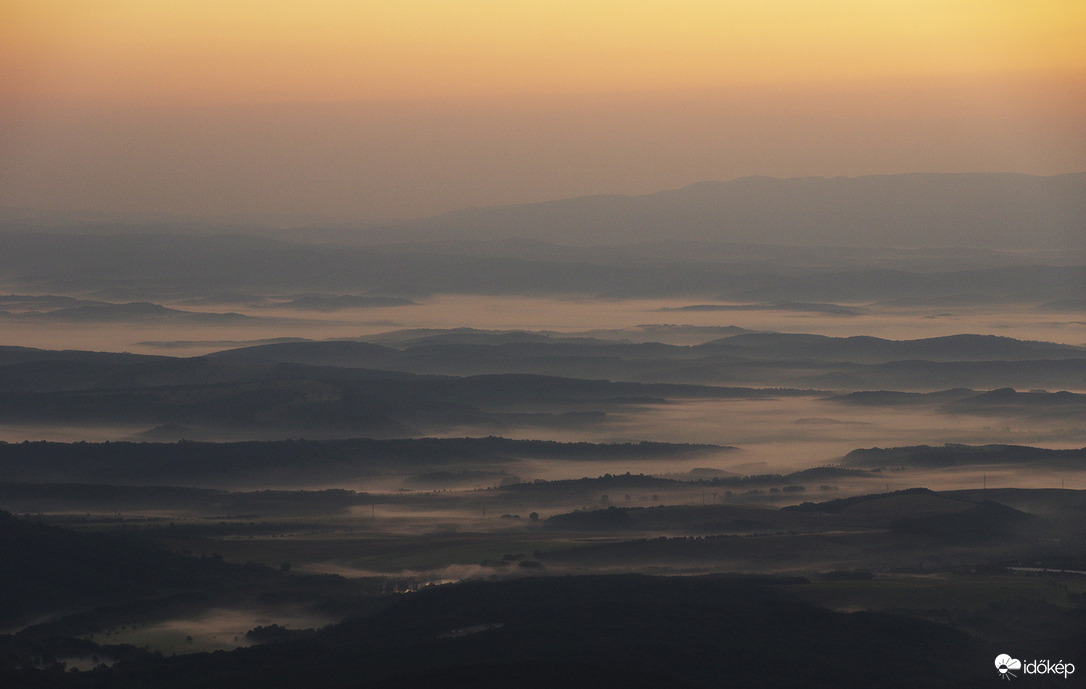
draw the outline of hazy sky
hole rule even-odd
[[[465,206],[540,200],[599,192],[638,193],[751,174],[828,176],[921,171],[1012,171],[1047,174],[1086,170],[1086,4],[1080,0],[657,0],[520,2],[507,0],[185,0],[0,0],[0,205],[74,211],[126,211],[236,216],[414,217]]]

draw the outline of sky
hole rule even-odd
[[[0,0],[0,206],[74,213],[139,213],[289,222],[317,218],[366,220],[424,216],[468,206],[526,202],[597,193],[647,193],[706,180],[755,175],[789,176],[999,171],[1051,174],[1086,171],[1086,4],[1079,0],[670,0],[516,2],[509,0],[185,0]]]

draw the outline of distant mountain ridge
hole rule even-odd
[[[603,382],[677,385],[683,388],[647,393],[642,387],[615,394],[622,396],[702,396],[704,386],[729,395],[821,394],[883,390],[897,393],[870,393],[834,399],[855,404],[944,404],[966,397],[977,398],[946,411],[1005,415],[1009,411],[1073,416],[1083,403],[1072,392],[1086,392],[1086,348],[997,336],[968,334],[912,340],[891,340],[867,336],[837,337],[797,333],[757,333],[713,328],[705,336],[728,333],[732,336],[693,345],[666,344],[648,339],[635,341],[529,331],[408,330],[377,335],[364,340],[290,341],[238,347],[191,358],[84,352],[60,352],[0,346],[0,407],[5,394],[47,393],[161,388],[165,386],[249,386],[279,381],[288,386],[324,385],[404,384],[411,379],[426,388],[437,384],[433,377],[475,377],[477,381],[507,377],[526,383],[524,376],[569,380],[575,387]],[[994,393],[978,399],[976,390],[1063,390],[1067,393]],[[153,422],[190,425],[182,418],[161,418]],[[920,395],[956,387],[964,390],[954,394]],[[26,410],[16,406],[7,412],[17,415]]]
[[[891,340],[869,336],[836,337],[807,334],[775,333],[748,333],[706,342],[702,347],[716,347],[738,350],[757,358],[815,358],[829,360],[888,362],[900,360],[951,361],[1019,360],[1036,359],[1080,359],[1086,357],[1086,350],[1075,346],[1044,342],[1021,340],[996,335],[962,334],[910,340]]]
[[[465,209],[417,221],[398,223],[377,233],[399,240],[469,240],[534,239],[577,245],[634,243],[664,239],[695,241],[728,241],[806,245],[973,247],[1013,249],[1084,249],[1083,221],[1086,216],[1086,173],[1041,177],[1010,173],[908,174],[826,178],[818,177],[794,178],[747,177],[725,182],[704,181],[679,189],[638,196],[600,195],[520,205]]]
[[[424,242],[441,253],[469,252],[478,256],[529,255],[557,258],[563,253],[555,245],[570,247],[672,244],[699,244],[726,245],[749,254],[752,247],[776,246],[869,249],[963,248],[976,252],[1007,250],[1086,251],[1086,172],[1047,176],[1007,173],[916,173],[843,177],[744,177],[727,181],[701,181],[681,188],[640,195],[599,194],[524,204],[464,208],[430,217],[377,223],[340,221],[281,230],[268,226],[170,220],[130,215],[107,224],[37,211],[0,207],[0,233],[16,235],[68,234],[105,237],[137,232],[145,237],[136,252],[149,259],[159,250],[148,243],[148,233],[183,254],[193,247],[177,245],[176,236],[205,239],[229,234],[235,248],[252,249],[255,236],[264,244],[276,237],[294,243],[394,244]]]
[[[496,239],[489,241],[420,241],[435,233],[455,237],[458,230],[417,231],[407,226],[388,231],[397,243],[373,244],[380,237],[359,229],[344,230],[343,245],[289,243],[261,237],[120,234],[108,236],[16,233],[0,230],[0,272],[11,290],[30,294],[53,293],[49,302],[5,297],[0,309],[14,313],[95,305],[86,297],[110,294],[124,300],[205,305],[207,296],[226,295],[231,303],[273,305],[324,309],[405,305],[438,294],[533,295],[602,295],[608,297],[682,297],[695,305],[778,304],[793,309],[836,309],[875,302],[896,306],[974,304],[1004,301],[1074,306],[1086,290],[1086,247],[1082,247],[1085,211],[1069,234],[1071,250],[979,250],[975,248],[918,249],[798,246],[820,238],[795,235],[789,248],[767,243],[782,238],[766,229],[761,246],[726,241],[692,242],[682,239],[687,227],[680,216],[670,217],[659,232],[676,238],[617,246],[565,246]],[[1057,244],[1039,224],[1023,221],[1018,230],[1022,242]],[[563,223],[560,231],[576,233],[581,244],[606,240]],[[318,304],[283,302],[315,294],[333,297]],[[62,302],[60,295],[79,296],[78,303]],[[509,249],[497,256],[478,247]],[[893,243],[906,244],[907,232]],[[950,230],[940,236],[950,244]],[[610,224],[625,233],[623,224]]]

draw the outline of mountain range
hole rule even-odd
[[[817,177],[795,178],[746,177],[730,181],[704,181],[679,189],[638,196],[598,195],[540,203],[463,210],[383,228],[372,234],[390,239],[450,239],[486,241],[519,237],[576,245],[636,243],[661,239],[700,241],[727,241],[801,245],[904,246],[968,246],[1007,249],[1083,249],[1082,220],[1086,215],[1086,173],[1042,177],[989,173],[985,174],[909,174],[827,178]]]

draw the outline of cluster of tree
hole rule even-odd
[[[5,555],[0,561],[0,589],[6,593],[0,600],[0,620],[12,620],[70,609],[85,609],[97,606],[185,592],[217,590],[236,585],[269,580],[280,573],[267,567],[226,563],[219,557],[193,558],[174,553],[149,540],[98,533],[78,533],[57,527],[17,518],[8,512],[0,511],[0,544]]]

